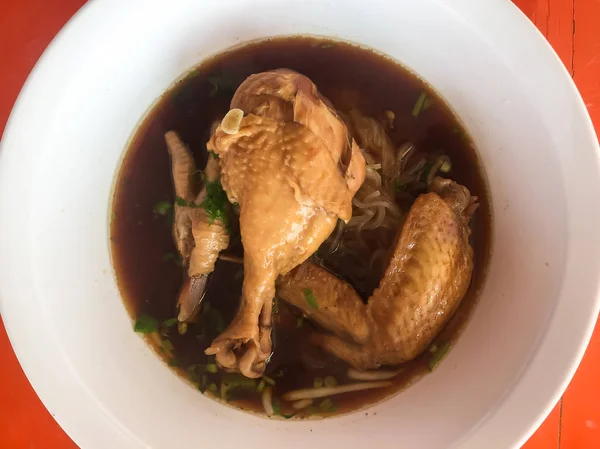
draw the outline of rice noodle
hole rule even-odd
[[[367,382],[341,385],[329,387],[308,388],[289,391],[282,395],[282,399],[289,401],[296,401],[304,399],[313,399],[351,392],[387,387],[393,385],[392,382],[386,381],[381,381],[379,382]]]
[[[314,403],[313,399],[303,399],[292,403],[291,405],[293,409],[298,410],[300,410],[308,407]]]
[[[264,410],[267,416],[270,417],[274,415],[274,411],[272,403],[272,392],[273,390],[271,386],[269,386],[264,389],[261,397]]]
[[[349,368],[347,374],[349,378],[354,380],[369,381],[378,381],[391,379],[399,374],[404,370],[402,368],[395,370],[377,370],[361,371],[353,368]]]
[[[220,253],[218,256],[219,259],[225,261],[239,264],[243,264],[243,258],[238,256],[229,255],[229,254]]]

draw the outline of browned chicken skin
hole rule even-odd
[[[350,286],[322,268],[306,263],[281,280],[278,293],[281,298],[300,308],[310,317],[319,314],[314,319],[335,334],[315,334],[315,341],[327,351],[359,369],[370,369],[409,361],[422,353],[450,318],[464,296],[470,283],[473,266],[473,251],[468,241],[470,231],[469,220],[476,207],[476,200],[465,187],[446,179],[436,178],[430,188],[431,192],[420,196],[413,205],[399,233],[392,257],[379,286],[365,305],[356,294],[346,293]],[[318,305],[318,312],[298,296],[304,288],[311,288]],[[364,342],[365,328],[368,328],[368,338]]]
[[[352,217],[352,196],[364,181],[364,160],[357,146],[349,137],[344,124],[308,78],[290,70],[277,70],[250,76],[238,89],[231,103],[232,108],[241,109],[245,114],[235,131],[219,126],[206,146],[220,156],[222,184],[231,202],[238,203],[240,208],[240,228],[244,253],[244,281],[240,307],[230,326],[216,338],[206,353],[216,355],[217,362],[227,370],[238,370],[247,377],[257,377],[262,374],[271,351],[271,315],[276,277],[288,272],[311,256],[334,229],[338,217],[346,222]]]
[[[175,205],[173,231],[173,238],[184,265],[188,267],[187,271],[188,275],[180,292],[178,300],[179,311],[178,320],[182,322],[193,320],[198,311],[206,287],[207,277],[214,269],[214,265],[221,250],[227,248],[229,244],[229,235],[223,222],[219,219],[212,220],[206,210],[200,207],[206,196],[206,183],[218,181],[220,172],[219,161],[212,157],[208,158],[207,165],[204,172],[206,181],[199,193],[195,192],[193,177],[196,173],[196,164],[190,151],[173,131],[165,133],[165,138],[171,159],[173,180],[177,199]]]

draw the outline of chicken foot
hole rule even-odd
[[[227,248],[229,244],[229,234],[222,219],[212,219],[207,211],[201,206],[207,196],[207,184],[218,182],[220,173],[219,163],[216,158],[209,156],[205,170],[205,182],[199,193],[195,193],[193,177],[197,172],[195,162],[191,153],[175,132],[170,131],[165,134],[165,139],[171,159],[173,180],[176,198],[174,213],[173,238],[183,263],[187,267],[187,275],[179,295],[177,303],[179,308],[178,321],[183,322],[188,322],[193,320],[197,314],[207,285],[208,276],[214,269],[214,265],[220,251]]]

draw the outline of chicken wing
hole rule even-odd
[[[314,341],[332,354],[359,369],[370,369],[409,361],[424,351],[455,312],[469,286],[473,268],[473,251],[468,241],[470,233],[469,220],[477,206],[476,200],[465,187],[446,179],[436,178],[431,185],[431,192],[418,197],[411,209],[398,235],[391,259],[379,286],[365,306],[357,295],[346,294],[342,304],[330,290],[348,291],[351,287],[325,270],[319,272],[320,282],[332,287],[318,287],[316,300],[322,312],[317,321],[335,334],[314,334]],[[315,268],[300,267],[282,280],[281,298],[301,309],[307,314],[314,313],[310,305],[297,299],[299,292],[311,282]],[[368,329],[368,339],[362,343],[359,339],[364,336],[363,321]],[[345,309],[340,311],[331,306]]]

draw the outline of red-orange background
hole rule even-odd
[[[597,128],[600,130],[600,108],[594,104],[600,100],[600,0],[513,0],[536,25],[551,43],[574,78]],[[0,72],[0,130],[3,130],[13,104],[28,74],[49,42],[69,18],[84,4],[84,0],[0,0],[0,60],[3,68]],[[0,320],[0,448],[15,449],[68,449],[77,447],[64,433],[45,409],[30,386],[19,365]],[[600,325],[595,334],[578,371],[562,399],[524,448],[531,449],[600,449]]]

